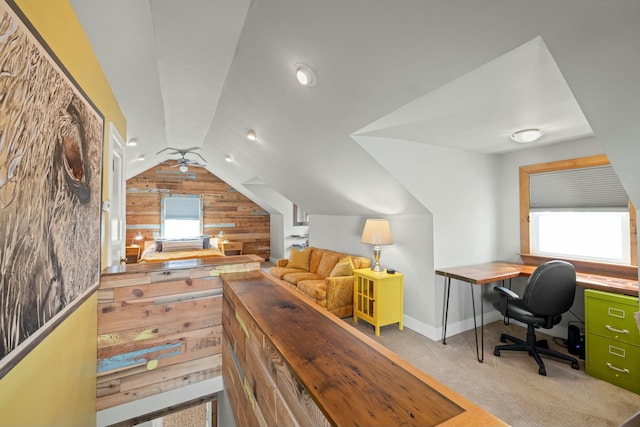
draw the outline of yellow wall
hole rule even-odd
[[[0,381],[0,425],[21,426],[95,426],[95,380],[97,337],[97,296],[94,294],[49,335]],[[119,133],[126,138],[126,121],[79,22],[68,0],[14,0],[85,92],[103,114],[105,119],[104,165],[108,157],[108,123],[113,122]],[[106,168],[103,177],[103,200],[107,193],[108,174]],[[104,267],[106,257],[103,253],[102,262]],[[103,225],[108,225],[107,219],[103,219]]]
[[[32,351],[0,381],[0,426],[94,426],[96,421],[95,413],[96,371],[96,354],[97,294],[95,294],[58,327],[37,347]]]

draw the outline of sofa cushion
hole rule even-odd
[[[300,281],[307,280],[316,280],[324,278],[314,273],[303,271],[305,272],[295,272],[289,273],[284,275],[283,280],[292,284],[297,285]]]
[[[343,254],[327,251],[325,251],[316,272],[319,275],[324,278],[329,277],[333,269],[338,262],[340,258],[345,255]]]
[[[315,273],[317,273],[317,269],[321,261],[323,255],[326,251],[326,250],[315,248],[311,248],[310,262],[310,266],[309,271]]]
[[[292,273],[307,272],[304,270],[296,268],[282,267],[271,267],[270,270],[271,275],[275,276],[279,279],[283,279],[286,274]]]
[[[307,248],[301,251],[293,247],[290,252],[289,260],[287,264],[287,268],[298,268],[309,272],[309,260],[311,252],[311,248]]]
[[[335,266],[329,275],[329,277],[348,276],[353,275],[353,263],[350,256],[346,256],[339,261]]]
[[[304,294],[316,300],[325,300],[327,295],[327,289],[326,280],[322,279],[318,280],[306,280],[298,282],[297,289]]]

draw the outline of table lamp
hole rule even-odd
[[[371,270],[378,272],[382,271],[379,262],[381,251],[380,245],[389,245],[393,243],[388,220],[384,219],[367,219],[361,237],[361,243],[364,243],[374,245],[373,250],[375,263]]]
[[[138,242],[144,238],[140,231],[138,231],[136,235],[132,240],[132,246],[139,246],[137,242],[136,244],[136,240]]]

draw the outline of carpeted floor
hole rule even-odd
[[[504,332],[517,337],[525,337],[526,329],[516,325],[506,326],[500,321],[484,326],[485,340],[484,364],[477,361],[473,330],[447,338],[447,344],[443,345],[441,341],[433,341],[405,327],[403,331],[399,331],[397,325],[391,325],[381,328],[381,337],[375,337],[373,327],[361,320],[356,324],[349,318],[345,321],[433,377],[513,426],[560,426],[564,427],[601,426],[618,426],[640,409],[640,395],[625,390],[585,374],[584,361],[580,360],[580,371],[571,369],[570,364],[543,357],[548,376],[539,376],[536,362],[524,352],[502,352],[500,357],[493,356],[493,348],[500,344],[499,335]],[[538,339],[548,338],[551,349],[563,350],[549,337],[537,332]]]

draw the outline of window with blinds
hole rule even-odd
[[[202,235],[202,199],[197,195],[165,195],[162,199],[161,218],[161,233],[163,237],[170,238],[188,238]]]
[[[629,199],[611,164],[529,174],[529,206],[530,244],[531,254],[550,257],[556,257],[622,264],[630,264],[630,230]]]

